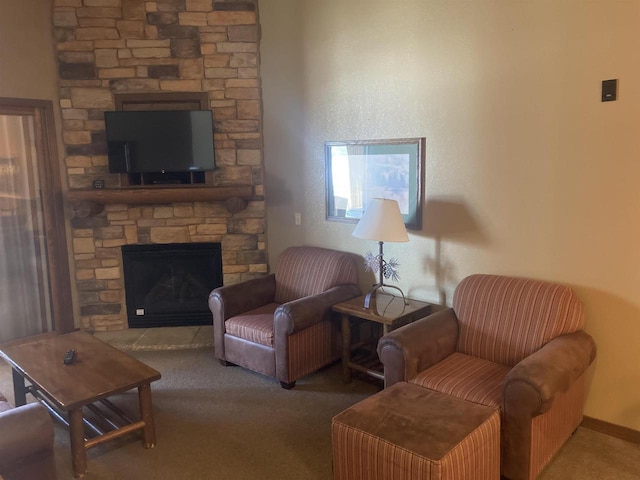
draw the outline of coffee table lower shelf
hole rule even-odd
[[[88,449],[136,431],[145,429],[146,424],[143,420],[135,421],[108,399],[103,399],[81,407],[89,411],[90,415],[82,414],[84,448]],[[68,429],[71,430],[70,414],[61,410],[47,398],[45,394],[37,390],[34,385],[26,386],[26,391],[39,401],[50,413],[54,417]]]

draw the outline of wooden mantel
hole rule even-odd
[[[253,198],[253,186],[219,187],[215,186],[199,186],[179,187],[140,187],[69,190],[66,195],[72,207],[73,218],[82,218],[100,213],[106,204],[122,204],[126,205],[149,204],[159,204],[193,202],[225,202],[228,210],[234,213],[246,208],[247,201]]]

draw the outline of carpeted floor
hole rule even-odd
[[[376,385],[357,379],[348,385],[342,384],[340,364],[335,365],[299,381],[293,390],[285,391],[276,381],[237,367],[223,367],[214,359],[212,348],[158,350],[132,351],[132,355],[160,371],[163,378],[152,385],[158,444],[155,449],[145,450],[135,434],[88,451],[88,479],[157,479],[284,480],[291,479],[328,480],[332,479],[330,425],[332,416],[378,390]],[[640,478],[640,446],[580,428],[540,478],[544,480],[599,479],[631,480]],[[67,431],[56,425],[56,457],[59,480],[72,479]],[[133,391],[112,398],[125,410],[136,412],[137,394]],[[0,390],[11,396],[11,370],[3,362],[0,366]]]
[[[88,479],[168,479],[297,479],[331,479],[330,421],[332,416],[378,390],[377,386],[356,380],[348,385],[342,384],[340,365],[335,365],[299,381],[294,389],[289,391],[282,389],[277,381],[237,367],[222,367],[213,356],[213,349],[209,347],[188,350],[144,351],[130,352],[136,357],[162,373],[162,379],[152,384],[152,390],[157,436],[157,448],[144,450],[137,434],[88,450]],[[56,457],[59,479],[72,479],[68,435],[64,429],[56,426]],[[110,398],[118,405],[135,415],[137,402],[136,390]],[[0,389],[10,397],[12,392],[10,370],[3,362],[0,368]]]

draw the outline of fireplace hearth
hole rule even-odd
[[[221,243],[181,243],[174,244],[122,245],[123,266],[128,324],[130,328],[140,328],[170,326],[204,325],[213,323],[208,306],[208,296],[211,290],[223,284]]]

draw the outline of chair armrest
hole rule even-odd
[[[592,337],[583,331],[559,336],[551,340],[540,349],[517,364],[506,376],[503,384],[504,394],[503,399],[505,412],[512,412],[509,414],[528,416],[529,419],[547,411],[551,408],[554,398],[558,393],[566,392],[573,382],[579,378],[594,360],[596,353],[596,347]]]
[[[336,304],[358,296],[362,293],[357,285],[339,285],[319,294],[307,296],[281,305],[277,308],[274,314],[274,331],[276,339],[283,338],[283,335],[290,335],[294,333],[305,329],[327,318],[332,312],[331,307]]]
[[[384,366],[385,388],[390,386],[400,381],[407,381],[415,377],[420,372],[443,359],[455,351],[458,334],[458,322],[453,309],[447,308],[390,332],[379,340],[377,348],[378,355]]]
[[[595,358],[596,348],[592,338],[584,332],[577,332],[570,334],[562,335],[553,339],[536,352],[519,362],[507,375],[503,383],[502,429],[502,461],[509,478],[528,478],[529,463],[521,460],[529,457],[531,449],[531,439],[532,419],[550,409],[557,395],[568,390],[571,385],[580,377]]]
[[[216,317],[223,321],[232,317],[270,303],[274,302],[275,290],[275,274],[269,274],[260,277],[235,284],[221,287],[214,289],[209,295],[208,304],[216,322]]]
[[[55,467],[53,457],[53,441],[54,433],[52,420],[46,408],[38,403],[31,403],[26,405],[8,410],[0,414],[0,456],[0,474],[11,479],[13,473],[17,474],[23,470],[32,472],[32,468],[35,463],[53,469],[53,472],[38,472],[39,478],[55,478]]]

